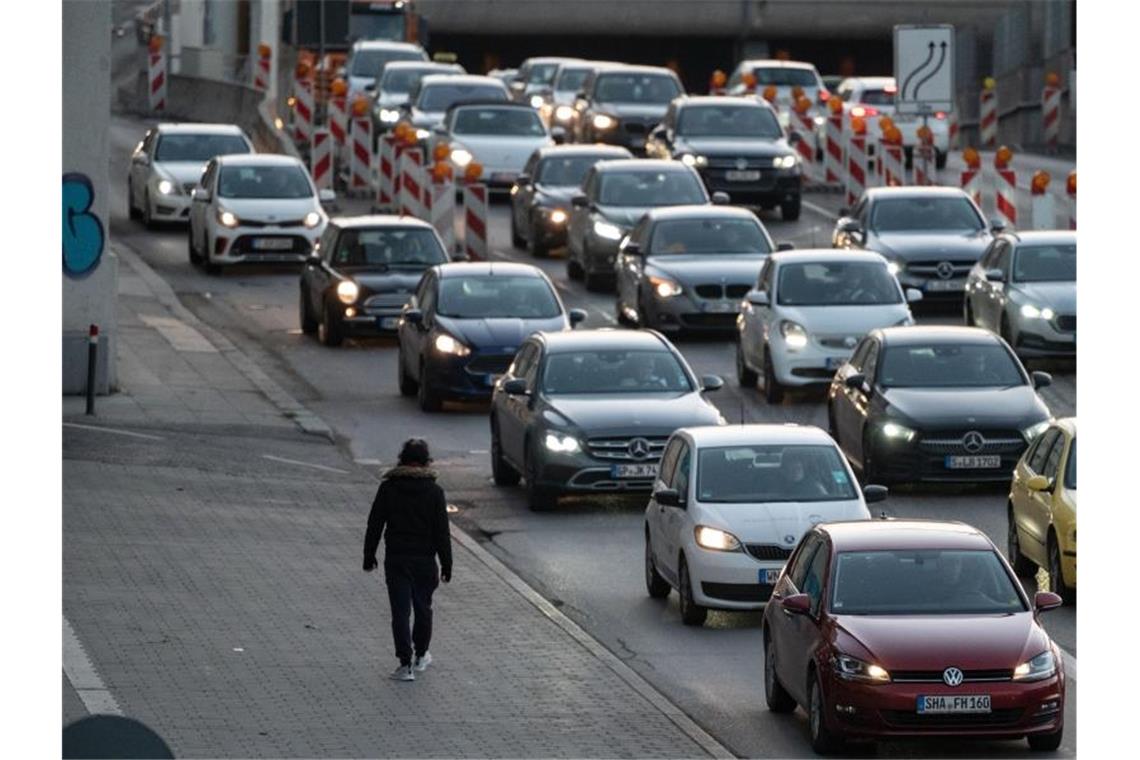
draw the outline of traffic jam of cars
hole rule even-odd
[[[490,476],[498,489],[521,488],[529,509],[548,513],[584,496],[633,495],[644,508],[644,544],[627,549],[643,559],[646,593],[658,601],[677,591],[681,622],[701,626],[711,611],[762,610],[756,657],[763,660],[763,699],[775,714],[804,708],[814,751],[897,737],[964,736],[1026,740],[1034,750],[1054,750],[1062,743],[1066,679],[1062,655],[1038,616],[1076,598],[1076,418],[1056,418],[1039,392],[1054,379],[1026,362],[1076,355],[1076,232],[1019,232],[987,220],[972,196],[953,186],[870,188],[835,220],[829,247],[795,246],[770,233],[762,211],[793,223],[802,213],[803,174],[787,116],[755,93],[767,85],[801,92],[821,115],[832,95],[811,63],[746,59],[730,74],[724,95],[689,94],[670,68],[552,57],[523,60],[515,72],[473,75],[454,63],[434,63],[418,45],[359,42],[348,61],[348,90],[373,98],[372,121],[380,134],[407,123],[425,147],[446,144],[457,170],[476,160],[507,210],[512,251],[486,261],[464,261],[426,221],[398,215],[329,216],[334,194],[317,188],[301,160],[255,152],[250,137],[231,124],[160,124],[147,131],[131,157],[127,182],[131,217],[187,225],[189,263],[214,277],[243,263],[299,266],[298,328],[331,349],[351,339],[381,336],[398,356],[396,377],[370,378],[373,391],[412,397],[423,413],[441,413],[453,402],[485,405]],[[983,483],[1009,484],[1006,546],[963,521],[887,518],[888,487],[915,488],[936,489]],[[726,380],[697,372],[683,349],[691,334],[730,348],[738,387],[764,422],[731,425],[714,401]],[[590,317],[540,263],[561,257],[567,278],[613,298],[612,326],[586,327]],[[844,109],[890,114],[895,81],[864,76],[839,83]],[[826,406],[826,428],[764,416],[793,395]],[[943,320],[918,325],[917,315],[942,306]],[[937,162],[946,161],[945,133],[936,132]],[[1049,576],[1040,591],[1029,586],[1039,567]]]

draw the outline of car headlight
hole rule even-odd
[[[617,126],[617,120],[610,116],[603,114],[595,114],[592,120],[593,127],[598,130],[609,130]]]
[[[893,261],[888,261],[887,266],[888,272],[892,275],[896,276],[903,270],[903,266],[897,262]]]
[[[574,110],[571,106],[565,105],[559,105],[554,111],[554,117],[556,121],[567,122],[573,119],[574,114]]]
[[[697,544],[703,548],[718,551],[734,552],[741,550],[741,543],[733,534],[714,528],[706,526],[697,526],[694,531]]]
[[[1020,664],[1014,669],[1012,678],[1016,681],[1031,681],[1042,680],[1053,676],[1056,672],[1056,662],[1052,651],[1047,650]]]
[[[217,220],[222,226],[233,229],[239,226],[239,219],[231,211],[219,209],[217,213]]]
[[[305,227],[311,229],[317,227],[322,220],[322,216],[319,212],[313,211],[305,215],[303,222]]]
[[[416,139],[421,141],[427,139],[431,136],[431,132],[429,130],[422,128],[417,128],[415,132]]]
[[[379,112],[379,118],[382,123],[395,123],[399,120],[400,114],[397,110],[382,108]]]
[[[601,220],[594,222],[594,233],[599,237],[610,240],[620,240],[623,235],[622,230],[617,226],[611,223]]]
[[[463,148],[456,148],[451,151],[450,156],[453,163],[459,168],[464,169],[473,159],[473,155],[467,150]]]
[[[708,163],[707,157],[700,155],[689,154],[685,153],[679,157],[681,162],[687,166],[698,168],[706,167]]]
[[[1021,432],[1027,443],[1031,443],[1042,433],[1049,427],[1050,422],[1049,420],[1045,420],[1029,426],[1022,429]]]
[[[794,168],[797,164],[797,156],[793,154],[787,154],[789,155],[775,157],[773,160],[773,167],[781,169],[789,169]]]
[[[838,654],[833,659],[834,671],[841,679],[873,683],[886,683],[890,681],[890,676],[889,672],[877,664],[869,663],[848,655]]]
[[[817,127],[822,126],[826,123],[825,117],[821,116],[815,116],[812,120]]]
[[[532,108],[538,109],[542,107],[545,102],[544,98],[540,95],[535,94],[530,97],[529,102]]]
[[[446,334],[439,334],[434,341],[435,348],[442,353],[449,354],[462,357],[470,354],[470,349],[465,345],[451,336]]]
[[[668,278],[657,276],[651,276],[648,278],[653,291],[658,297],[665,298],[670,298],[680,295],[683,291],[682,286],[674,280]]]
[[[567,212],[562,209],[556,208],[557,209],[550,210],[548,215],[549,221],[553,224],[559,225],[564,224],[568,218]]]
[[[1020,312],[1023,317],[1029,319],[1036,319],[1051,320],[1054,316],[1054,311],[1048,307],[1040,308],[1031,304],[1025,304],[1020,307]]]
[[[916,431],[903,425],[893,422],[887,422],[882,426],[881,431],[884,437],[893,440],[899,440],[908,442],[914,439]]]
[[[573,454],[581,450],[581,445],[578,439],[571,435],[551,432],[546,434],[544,441],[545,448],[552,452]]]
[[[788,347],[794,349],[798,349],[806,347],[808,342],[808,334],[805,328],[798,323],[788,320],[784,320],[780,322],[780,331]]]
[[[339,282],[336,288],[336,293],[339,300],[346,305],[355,302],[359,294],[359,289],[355,282],[348,280]]]
[[[166,195],[175,194],[177,187],[171,180],[163,179],[157,183],[157,188],[160,194]]]

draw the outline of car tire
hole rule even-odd
[[[680,611],[683,624],[696,627],[703,626],[707,619],[708,609],[695,603],[693,599],[691,580],[686,561],[682,553],[679,563],[679,583]]]
[[[809,675],[810,681],[808,687],[808,706],[809,732],[812,748],[818,754],[830,754],[842,750],[843,743],[839,737],[826,726],[826,708],[822,694],[822,688],[818,674],[814,671]]]
[[[736,355],[735,360],[738,383],[741,387],[750,388],[755,388],[758,380],[758,374],[747,366],[739,336],[736,345]]]
[[[341,345],[343,341],[343,328],[338,317],[334,312],[327,299],[323,306],[321,319],[318,324],[317,330],[319,339],[322,344],[328,347],[336,347]]]
[[[1033,562],[1023,555],[1020,549],[1020,540],[1017,532],[1012,505],[1010,504],[1007,511],[1007,545],[1006,549],[1007,559],[1018,578],[1030,577],[1035,574],[1036,566]]]
[[[784,390],[775,376],[774,370],[769,349],[765,346],[764,353],[764,385],[765,399],[769,404],[774,405],[782,403],[784,396]]]
[[[304,286],[299,291],[299,320],[302,333],[306,335],[312,335],[318,331],[318,321],[312,313],[306,296]],[[192,260],[195,258],[192,250],[191,254]]]
[[[645,537],[645,576],[647,592],[652,599],[663,599],[667,598],[671,590],[670,584],[657,572],[653,554],[649,530],[646,526]]]
[[[936,149],[935,165],[938,170],[942,170],[946,168],[948,157],[948,153],[943,151],[937,151]]]
[[[128,194],[127,198],[128,202],[128,215],[130,219],[135,220],[141,218],[141,213],[134,203],[133,180],[128,180]]]
[[[198,266],[202,263],[201,258],[194,244],[193,228],[191,226],[188,230],[187,242],[188,244],[188,260],[192,266]]]
[[[418,401],[421,410],[428,413],[435,413],[441,411],[442,407],[442,398],[438,393],[432,390],[426,378],[424,366],[421,361],[418,386]]]
[[[408,374],[404,353],[401,347],[398,351],[398,385],[401,396],[411,397],[417,394],[418,388],[418,383]]]
[[[528,441],[526,450],[525,475],[527,500],[529,509],[535,512],[545,512],[552,511],[557,505],[557,493],[550,489],[537,485],[537,475],[536,458]]]
[[[797,196],[794,200],[784,202],[780,204],[781,212],[782,221],[792,222],[796,221],[800,218],[802,205],[801,198]]]
[[[521,478],[519,473],[509,465],[503,457],[500,436],[497,425],[492,421],[491,442],[491,462],[494,483],[499,486],[517,486]]]
[[[796,704],[795,700],[780,682],[776,674],[774,645],[766,632],[764,638],[765,653],[764,672],[764,686],[766,703],[769,710],[776,713],[789,713],[795,710]]]
[[[1076,589],[1066,583],[1064,578],[1059,543],[1054,532],[1050,531],[1047,547],[1047,552],[1049,580],[1049,589],[1060,596],[1065,604],[1074,604],[1076,600]]]
[[[142,213],[142,221],[145,228],[149,230],[155,229],[155,223],[152,217],[150,200],[149,197],[149,192],[145,192],[144,195]]]
[[[512,246],[516,249],[521,250],[525,250],[527,246],[527,241],[518,232],[515,217],[514,209],[512,207],[511,212],[510,230]]]
[[[567,258],[566,264],[567,276],[570,280],[581,280],[583,277],[583,269],[581,265],[574,257],[573,253],[571,251]]]
[[[1049,752],[1056,751],[1059,747],[1063,738],[1063,723],[1056,731],[1045,734],[1036,734],[1027,736],[1027,742],[1031,750],[1039,752]]]

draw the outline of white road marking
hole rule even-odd
[[[814,213],[821,215],[828,219],[835,219],[837,214],[821,206],[805,200],[801,200],[801,205]]]
[[[367,458],[363,459],[356,459],[353,461],[357,464],[368,466],[377,466],[382,464],[382,461],[378,459],[370,459]]]
[[[268,454],[264,454],[261,456],[265,459],[288,464],[313,468],[324,471],[332,472],[340,474],[349,474],[348,471],[333,467],[296,460],[276,456]]]
[[[1061,649],[1065,672],[1070,679],[1077,680],[1077,658],[1066,651]]]
[[[65,422],[61,424],[66,427],[104,432],[112,434],[121,435],[150,440],[166,440],[163,437],[114,428],[76,423]]]
[[[217,348],[212,344],[198,331],[186,323],[176,318],[139,314],[140,319],[146,324],[159,332],[172,346],[176,351],[187,352],[217,353]]]
[[[123,713],[117,702],[102,680],[79,640],[66,616],[62,619],[63,631],[63,670],[88,712],[92,714],[103,714],[122,715]]]

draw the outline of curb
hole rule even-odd
[[[225,336],[201,320],[182,304],[168,283],[149,266],[135,251],[121,243],[117,243],[113,246],[116,253],[145,283],[156,299],[182,321],[193,326],[220,352],[232,366],[256,387],[283,415],[293,420],[301,431],[308,434],[324,437],[335,444],[335,435],[331,428],[319,417],[294,398],[279,384],[268,375]]]
[[[592,654],[629,686],[655,707],[712,758],[736,758],[734,754],[703,729],[676,705],[592,636],[554,606],[499,560],[492,555],[475,540],[455,524],[450,525],[452,537],[475,556],[479,561],[580,645]]]

